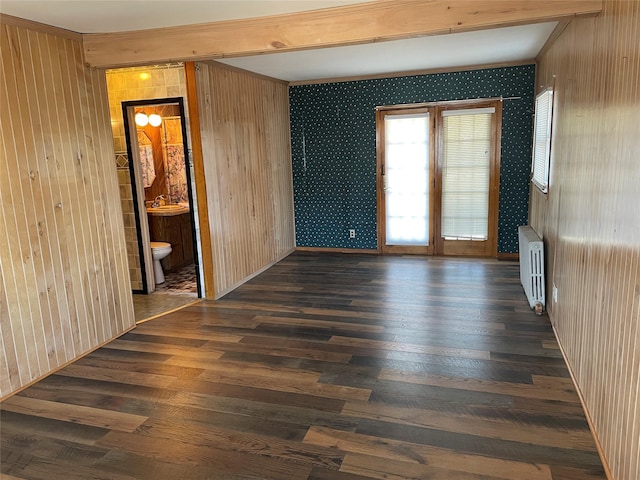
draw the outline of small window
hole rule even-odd
[[[548,189],[549,171],[551,143],[552,112],[553,108],[553,90],[545,90],[536,96],[535,107],[535,117],[533,141],[532,176],[532,181],[542,192],[547,193]]]

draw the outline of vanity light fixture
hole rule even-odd
[[[135,122],[138,126],[142,127],[146,126],[149,122],[149,118],[145,113],[141,112],[135,114]]]
[[[162,117],[156,113],[148,115],[146,113],[140,112],[135,114],[135,122],[138,126],[143,127],[148,124],[154,127],[160,126],[162,122]]]
[[[162,119],[160,115],[154,113],[154,114],[149,115],[148,120],[148,122],[151,126],[156,127],[160,126],[162,122]]]

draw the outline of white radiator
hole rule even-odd
[[[518,228],[519,236],[519,250],[520,272],[521,283],[528,299],[530,306],[537,314],[541,314],[545,306],[544,252],[544,248],[543,243],[534,230],[529,226],[521,226]]]

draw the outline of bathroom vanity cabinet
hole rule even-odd
[[[162,215],[148,214],[151,241],[159,241],[171,243],[172,251],[165,259],[161,260],[162,267],[165,272],[170,272],[175,271],[183,267],[194,263],[194,255],[192,229],[189,212],[175,215]]]

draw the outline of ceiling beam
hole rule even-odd
[[[282,15],[128,32],[83,35],[86,62],[93,67],[108,67],[223,58],[278,52],[357,44],[502,27],[568,19],[577,16],[597,15],[602,9],[602,0],[379,0],[374,2]]]

